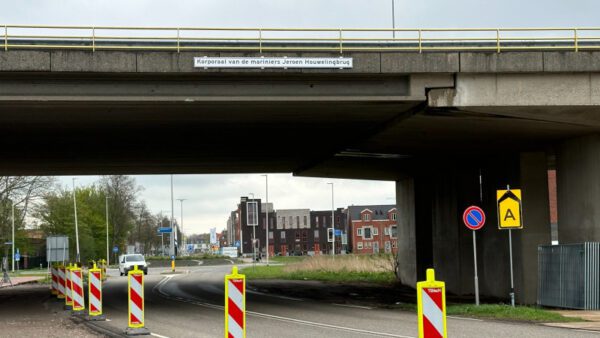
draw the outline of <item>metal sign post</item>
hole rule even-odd
[[[510,275],[510,291],[509,295],[511,300],[511,304],[514,308],[515,304],[514,282],[513,265],[512,238],[512,229],[523,229],[521,190],[519,189],[515,189],[511,190],[508,184],[506,190],[497,190],[498,223],[499,229],[508,229],[509,245]]]
[[[474,268],[474,280],[475,300],[477,307],[480,304],[479,299],[478,275],[477,262],[476,239],[476,231],[482,228],[485,223],[486,218],[484,211],[480,208],[476,206],[470,206],[464,211],[463,216],[463,221],[468,229],[472,230],[473,238],[473,246]]]

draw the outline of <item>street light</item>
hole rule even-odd
[[[176,200],[180,201],[181,209],[181,223],[182,241],[182,245],[185,251],[186,247],[185,238],[185,234],[183,228],[183,201],[187,200],[185,199],[178,199]]]
[[[266,203],[265,201],[266,207],[266,225],[265,234],[266,238],[265,243],[265,247],[266,261],[267,267],[269,264],[269,219],[268,198],[268,175],[264,174],[265,175],[260,175],[265,177],[266,187]]]
[[[171,189],[171,214],[170,225],[171,229],[170,240],[171,249],[170,247],[171,255],[173,258],[175,255],[175,248],[174,227],[174,210],[173,189],[173,176],[171,173],[170,177]]]
[[[252,241],[253,251],[253,264],[255,264],[256,260],[256,235],[255,237],[256,230],[255,232],[256,228],[257,225],[253,224],[253,237]],[[255,202],[254,193],[249,193],[249,195],[252,195],[252,201]],[[257,211],[256,209],[255,211]]]
[[[105,212],[106,222],[106,248],[107,266],[110,265],[110,261],[109,256],[110,258],[109,241],[109,220],[108,205],[108,201],[109,197],[107,196],[105,196],[105,208],[106,214]]]
[[[76,246],[76,262],[80,262],[80,251],[79,246],[78,229],[77,208],[76,199],[76,195],[75,182],[76,178],[72,178],[73,185],[72,183],[73,189],[73,193],[74,213],[75,226]]]
[[[331,218],[332,236],[332,256],[335,256],[335,239],[334,214],[334,183],[331,182],[326,184],[331,185],[331,200],[332,204],[331,209],[332,214]]]
[[[395,39],[395,0],[392,0],[392,17],[393,39]]]

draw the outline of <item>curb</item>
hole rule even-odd
[[[115,328],[114,331],[109,328],[103,327],[92,321],[88,321],[81,318],[71,317],[70,320],[77,324],[82,324],[92,331],[104,335],[108,337],[114,338],[127,337],[122,331]]]

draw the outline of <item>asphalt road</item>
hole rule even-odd
[[[262,293],[247,289],[247,337],[417,337],[416,315],[404,311],[331,304]],[[192,269],[189,274],[171,275],[162,275],[152,268],[145,280],[145,324],[155,337],[223,337],[224,316],[223,303],[223,276],[230,271],[230,266],[203,266]],[[449,337],[598,337],[599,333],[547,327],[539,325],[476,320],[450,317],[448,321]],[[127,326],[127,277],[119,277],[115,270],[104,286],[104,311],[110,321],[94,324],[116,333],[122,332]]]

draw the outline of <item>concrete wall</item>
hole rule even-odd
[[[529,52],[448,52],[426,53],[404,52],[347,52],[342,55],[354,58],[354,68],[341,70],[337,69],[206,69],[193,67],[193,58],[201,56],[237,57],[241,56],[296,57],[338,57],[340,53],[308,52],[265,53],[245,52],[207,52],[119,51],[35,50],[10,50],[0,52],[0,71],[73,72],[134,73],[265,73],[393,73],[397,74],[420,73],[503,73],[544,72],[583,72],[598,71],[600,64],[600,52],[594,51],[569,52],[565,51]]]
[[[586,241],[600,241],[600,134],[594,134],[588,136],[567,140],[558,145],[556,154],[557,162],[558,222],[558,239],[561,244],[578,243]]]
[[[403,283],[414,287],[417,280],[423,280],[425,269],[431,267],[436,268],[436,277],[446,282],[448,292],[459,295],[470,295],[474,294],[472,232],[465,227],[462,220],[462,213],[469,205],[480,205],[487,214],[486,226],[477,232],[478,267],[481,296],[508,299],[510,282],[508,232],[497,229],[496,190],[505,188],[507,184],[523,190],[525,229],[513,231],[516,301],[530,304],[535,303],[537,296],[537,245],[550,243],[550,230],[546,168],[546,158],[544,153],[524,153],[519,156],[503,155],[493,158],[458,158],[451,162],[424,165],[411,178],[397,182],[397,199],[400,213],[399,226],[400,277]],[[483,181],[481,201],[479,191],[479,175],[480,169]],[[467,165],[463,163],[478,163],[475,165]]]

